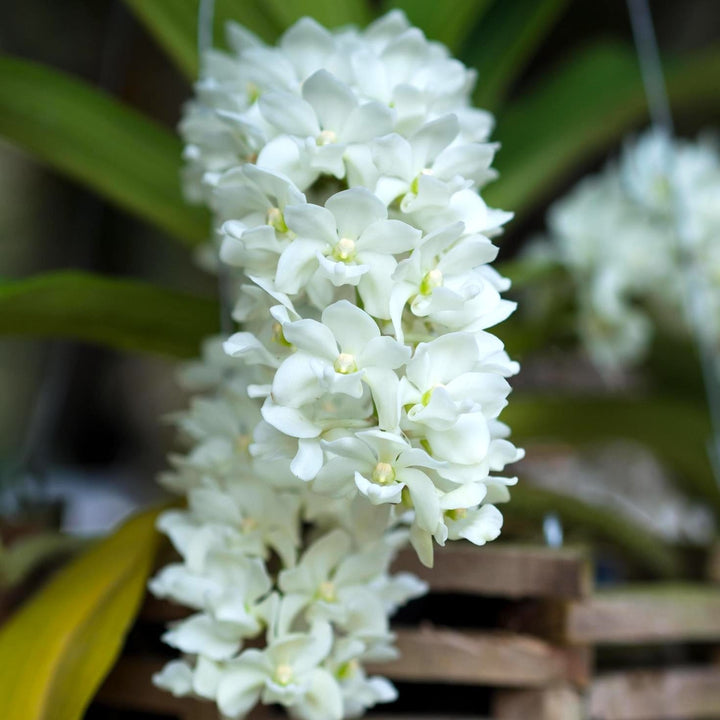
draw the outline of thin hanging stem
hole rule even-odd
[[[198,11],[197,44],[199,68],[202,68],[204,55],[213,47],[213,35],[215,0],[200,0]],[[223,265],[219,265],[217,269],[218,277],[218,291],[220,306],[220,329],[223,336],[229,336],[234,329],[231,314],[230,299],[230,276]]]
[[[690,223],[686,221],[687,213],[685,201],[675,180],[676,160],[673,146],[665,159],[667,176],[670,181],[673,203],[673,215],[679,248],[680,265],[684,281],[684,300],[686,316],[698,348],[702,374],[706,392],[711,423],[711,436],[708,441],[708,453],[716,481],[720,486],[720,371],[717,364],[715,346],[708,333],[703,330],[707,318],[711,317],[710,291],[696,251],[697,241]],[[632,29],[651,120],[654,127],[671,138],[674,134],[674,125],[656,36],[648,0],[627,0]]]

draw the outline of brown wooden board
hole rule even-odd
[[[638,586],[617,590],[599,592],[591,598],[567,604],[563,639],[570,643],[591,644],[644,643],[692,641],[708,642],[720,640],[720,587],[696,584],[674,585],[660,584],[656,586]]]
[[[393,569],[409,571],[419,576],[430,584],[433,592],[463,593],[484,596],[506,597],[510,599],[525,598],[582,598],[590,594],[592,587],[591,565],[586,551],[576,548],[553,549],[540,546],[501,544],[477,547],[470,544],[456,542],[435,550],[435,566],[431,569],[424,567],[413,550],[401,552]]]
[[[583,684],[589,680],[591,661],[590,654],[581,648],[558,648],[534,637],[511,633],[458,630],[424,626],[418,629],[401,629],[397,631],[400,656],[397,660],[372,666],[368,671],[382,674],[393,680],[466,684],[507,687],[538,687],[561,681]]]
[[[594,680],[590,694],[590,707],[592,720],[703,720],[720,717],[720,667],[702,667],[698,668],[681,668],[657,671],[637,671],[611,674]]]

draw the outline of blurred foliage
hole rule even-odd
[[[189,244],[199,243],[207,237],[208,223],[205,212],[184,202],[179,185],[181,144],[179,138],[153,121],[83,82],[70,78],[55,70],[18,59],[0,57],[0,134],[59,170],[80,181],[122,207],[157,225],[172,236]]]
[[[219,310],[217,301],[163,288],[140,281],[104,277],[82,272],[60,271],[20,280],[0,280],[0,334],[70,338],[97,343],[124,350],[140,351],[183,357],[197,355],[202,338],[219,330]]]
[[[156,511],[148,511],[131,519],[115,533],[73,561],[20,609],[0,630],[0,717],[9,720],[79,720],[105,675],[119,655],[124,637],[134,618],[145,592],[145,584],[153,563],[159,537],[154,528]]]

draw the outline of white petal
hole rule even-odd
[[[339,684],[327,670],[317,669],[312,672],[309,690],[299,705],[298,710],[304,720],[340,720],[343,716],[343,705],[342,694]]]
[[[303,97],[313,108],[323,130],[340,131],[349,116],[357,105],[357,101],[351,89],[326,70],[322,69],[316,72],[303,83],[302,90]]]
[[[317,267],[317,252],[326,246],[325,244],[316,240],[301,238],[295,238],[282,253],[278,260],[275,278],[275,284],[280,291],[286,293],[296,293],[307,284]]]
[[[297,352],[287,358],[277,370],[272,385],[272,397],[275,402],[289,408],[298,408],[322,395],[322,373],[323,365],[315,358],[303,352]]]
[[[408,224],[398,220],[380,220],[368,225],[359,238],[357,244],[359,251],[374,251],[389,254],[399,254],[412,249],[418,244],[422,234],[420,230]]]
[[[291,463],[290,469],[293,474],[302,480],[307,481],[312,480],[323,466],[323,452],[319,442],[317,440],[301,439],[298,444],[298,451]]]
[[[262,95],[259,100],[260,111],[265,119],[282,133],[304,137],[309,136],[316,137],[320,131],[315,112],[310,104],[292,93],[282,92],[271,92]]]
[[[333,246],[338,238],[335,218],[329,210],[313,204],[287,205],[284,215],[286,224],[297,236],[307,238]]]
[[[358,356],[365,345],[373,339],[380,336],[380,332],[376,322],[364,311],[346,300],[341,300],[327,307],[322,314],[322,322],[332,334],[343,352]]]
[[[242,657],[237,663],[230,666],[221,679],[218,686],[217,703],[222,713],[231,718],[240,718],[247,714],[258,701],[266,678],[267,674],[256,666],[245,663]]]
[[[378,137],[383,136],[393,131],[393,112],[385,105],[371,101],[355,108],[347,117],[343,127],[341,137],[344,142],[351,143],[366,143]]]
[[[380,367],[394,369],[399,368],[410,360],[411,349],[388,336],[381,336],[370,339],[365,345],[358,356],[358,363],[360,367]]]
[[[325,203],[325,207],[334,215],[340,237],[348,238],[354,240],[360,237],[364,230],[373,222],[387,218],[387,210],[384,204],[371,192],[364,188],[352,188],[332,195]]]
[[[153,675],[152,680],[154,685],[170,692],[176,697],[186,696],[192,692],[192,669],[184,662],[177,659],[166,664],[161,671]]]
[[[426,474],[419,470],[411,468],[404,468],[398,475],[398,480],[405,483],[409,490],[415,510],[415,521],[421,528],[433,533],[441,519],[441,514],[437,489],[430,478]]]
[[[328,326],[323,317],[323,323],[306,318],[284,325],[283,330],[286,340],[307,353],[333,363],[338,354],[338,350],[333,328]],[[349,305],[348,301],[341,301]]]
[[[316,425],[310,420],[298,409],[288,408],[273,403],[269,397],[263,405],[261,410],[263,418],[271,425],[280,431],[292,437],[303,438],[312,438],[320,435],[322,428]]]

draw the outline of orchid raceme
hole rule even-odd
[[[549,241],[534,249],[549,252],[567,267],[576,282],[578,302],[578,330],[586,350],[600,367],[612,369],[642,361],[649,348],[655,323],[674,334],[701,332],[715,348],[716,358],[720,347],[720,209],[720,151],[710,137],[696,142],[673,140],[662,132],[650,131],[626,144],[619,161],[610,164],[602,173],[584,179],[567,197],[555,203],[549,214]],[[681,268],[688,261],[692,266],[690,281]],[[688,312],[689,304],[699,300],[699,313]]]
[[[214,211],[215,241],[204,256],[229,274],[234,319],[242,328],[224,341],[209,341],[203,360],[184,371],[183,381],[200,394],[177,422],[192,444],[188,454],[170,458],[174,467],[160,481],[187,497],[187,509],[169,511],[158,521],[181,557],[152,580],[152,592],[192,607],[197,612],[169,629],[164,639],[185,654],[156,677],[156,683],[179,695],[192,694],[215,701],[225,717],[242,717],[258,702],[282,704],[295,717],[319,720],[357,716],[376,703],[395,699],[391,683],[365,674],[362,663],[394,657],[389,617],[399,605],[426,592],[425,584],[407,573],[390,574],[393,557],[409,540],[424,564],[432,565],[434,545],[461,538],[480,545],[499,536],[503,517],[493,503],[505,502],[514,479],[501,474],[505,466],[520,457],[499,417],[511,389],[506,379],[519,370],[489,329],[512,313],[514,305],[500,296],[509,284],[488,265],[498,252],[491,241],[511,215],[486,207],[478,191],[496,175],[491,166],[497,146],[488,141],[493,117],[469,106],[475,75],[394,11],[361,32],[350,27],[332,33],[306,17],[289,29],[276,47],[269,47],[238,25],[228,27],[229,54],[211,51],[181,127],[185,140],[187,197],[204,202]]]

